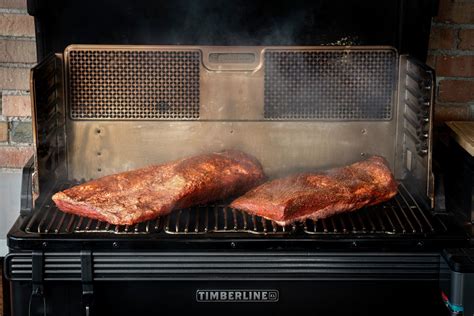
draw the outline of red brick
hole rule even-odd
[[[464,105],[458,106],[447,105],[437,104],[435,108],[434,119],[435,123],[439,123],[449,121],[455,121],[459,120],[461,121],[470,120],[470,110],[468,105]]]
[[[459,35],[460,42],[458,46],[459,49],[464,50],[474,50],[474,29],[466,29],[464,30],[460,30]],[[474,15],[474,11],[472,14]]]
[[[29,90],[29,77],[30,69],[26,68],[20,68],[0,67],[0,89],[24,90]]]
[[[441,28],[433,26],[431,29],[429,45],[429,49],[449,49],[454,48],[455,44],[455,33],[458,30],[446,28]]]
[[[474,77],[474,56],[438,56],[436,62],[436,71],[439,76],[467,77]]]
[[[26,14],[0,14],[0,35],[9,36],[34,36],[35,34],[34,22],[34,18]]]
[[[27,0],[0,0],[0,8],[17,9],[26,9]]]
[[[438,100],[444,102],[453,102],[464,103],[474,101],[474,81],[462,80],[442,80],[439,84],[439,96]]]
[[[0,40],[0,62],[4,62],[6,63],[10,62],[15,63],[32,63],[36,62],[36,47],[34,41],[16,40]]]
[[[2,112],[3,116],[7,116],[9,117],[14,116],[16,117],[31,116],[31,101],[30,96],[5,95],[4,95],[2,97]]]
[[[470,23],[474,23],[474,1],[470,0],[440,0],[438,15],[436,18],[437,21],[456,23],[464,23],[468,24]]]
[[[0,121],[0,142],[4,142],[8,141],[8,122],[4,121]]]
[[[33,147],[20,147],[4,146],[0,148],[0,167],[7,168],[22,168],[32,155],[33,155],[34,151]]]

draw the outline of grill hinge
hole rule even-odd
[[[84,316],[90,316],[92,308],[93,302],[93,296],[94,292],[93,287],[93,277],[92,252],[89,250],[83,250],[80,255],[81,259],[81,270],[82,292],[82,303],[84,310]]]
[[[21,207],[20,211],[22,215],[26,215],[30,214],[33,208],[33,184],[34,178],[33,180],[34,166],[34,157],[32,156],[23,168],[22,178],[21,191]]]
[[[32,291],[29,302],[29,315],[46,315],[46,299],[44,293],[43,280],[44,282],[44,255],[42,251],[32,251]]]

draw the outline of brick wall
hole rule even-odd
[[[440,0],[439,15],[433,19],[430,40],[428,64],[436,70],[438,84],[436,94],[437,101],[435,111],[435,119],[438,124],[448,120],[469,120],[474,119],[474,0]]]
[[[36,51],[34,39],[34,19],[26,13],[26,0],[0,0],[0,168],[21,168],[29,157],[33,154],[32,141],[31,114],[31,104],[29,94],[29,69],[36,63]]]

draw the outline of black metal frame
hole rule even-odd
[[[133,251],[129,252],[89,251],[71,251],[63,252],[35,251],[9,254],[5,261],[9,268],[6,272],[15,293],[14,302],[16,314],[88,315],[87,310],[95,315],[109,315],[151,314],[158,308],[163,313],[182,313],[192,308],[194,312],[212,315],[239,313],[260,310],[277,315],[285,315],[290,310],[297,312],[311,311],[323,315],[331,314],[398,315],[420,315],[428,312],[432,315],[445,315],[441,300],[436,290],[437,286],[440,260],[439,252],[431,252],[340,252],[296,251],[188,251]],[[231,303],[227,304],[200,304],[195,301],[196,289],[274,289],[280,292],[280,301],[270,304]],[[37,303],[27,305],[29,297]],[[35,282],[31,283],[31,275],[35,276]],[[344,300],[344,306],[339,306],[340,300]],[[355,286],[359,291],[353,292]],[[60,272],[56,266],[61,266]]]
[[[332,43],[342,45],[386,45],[396,47],[401,54],[408,54],[424,61],[427,55],[428,43],[432,16],[437,14],[439,0],[388,0],[384,1],[370,0],[359,1],[329,0],[308,2],[303,0],[279,0],[270,2],[263,0],[240,0],[229,2],[210,0],[203,0],[198,3],[192,0],[158,1],[149,0],[116,2],[112,0],[101,1],[85,0],[79,2],[59,0],[54,1],[28,0],[28,12],[35,17],[37,53],[39,62],[49,54],[61,52],[70,44],[125,44],[164,45],[168,44],[189,45],[325,45]]]

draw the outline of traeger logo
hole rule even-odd
[[[279,298],[279,290],[196,290],[196,298],[197,302],[278,302]]]

